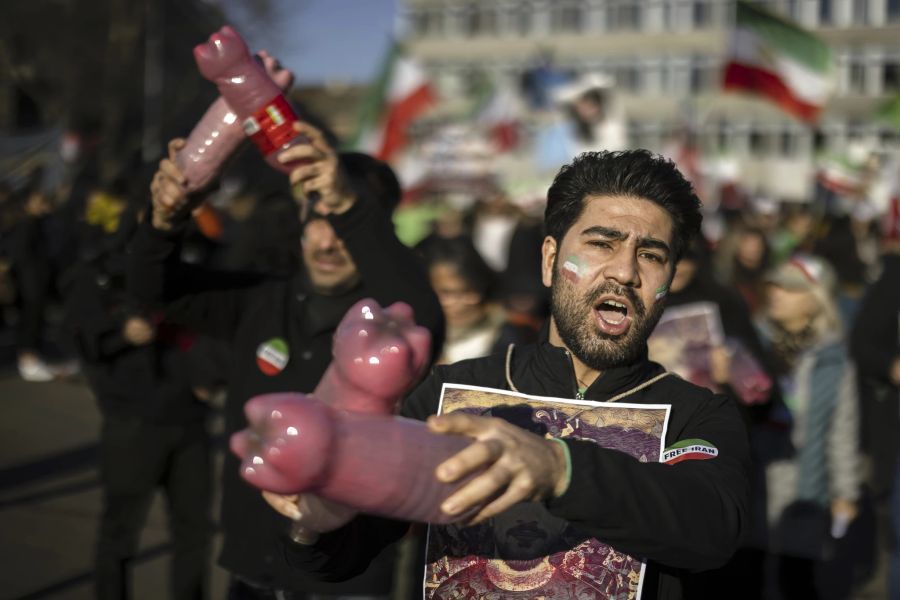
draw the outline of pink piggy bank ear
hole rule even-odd
[[[333,348],[333,364],[341,376],[353,386],[375,396],[387,398],[399,396],[408,389],[418,376],[427,357],[430,338],[427,331],[416,326],[412,320],[412,310],[406,305],[396,305],[390,310],[383,310],[374,300],[366,299],[355,304],[343,319],[335,334]]]
[[[244,406],[250,427],[233,435],[230,441],[230,448],[242,460],[241,474],[244,479],[258,488],[284,494],[301,492],[314,487],[322,475],[330,455],[333,438],[333,414],[328,406],[303,394],[272,394],[254,397]]]

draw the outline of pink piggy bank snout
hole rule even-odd
[[[249,428],[234,434],[230,441],[230,448],[242,460],[241,469],[242,477],[256,487],[278,493],[295,493],[309,489],[314,486],[320,477],[328,459],[333,438],[333,416],[328,406],[304,394],[292,394],[287,393],[259,396],[252,399],[244,406]]]

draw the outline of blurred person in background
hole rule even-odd
[[[715,266],[720,279],[724,284],[737,290],[753,314],[761,307],[764,284],[763,277],[770,264],[770,250],[768,240],[763,230],[740,222],[734,225],[725,236],[717,249]]]
[[[25,381],[44,382],[73,373],[78,369],[74,363],[51,363],[46,360],[44,354],[47,309],[54,290],[54,267],[51,254],[52,241],[48,235],[48,228],[54,209],[51,199],[43,188],[41,170],[37,169],[32,175],[22,197],[21,205],[11,207],[10,229],[5,240],[5,250],[15,291],[17,364],[19,374]]]
[[[770,411],[782,403],[778,387],[773,385],[774,371],[757,333],[748,307],[738,292],[721,284],[714,278],[710,264],[711,257],[705,241],[699,237],[691,243],[678,263],[666,300],[667,309],[713,303],[728,345],[696,348],[710,364],[711,389],[734,399],[748,427],[754,463],[751,475],[750,530],[741,547],[727,565],[719,569],[694,575],[686,583],[686,598],[761,598],[765,559],[766,529],[766,497],[764,465],[772,461],[774,448],[767,444]],[[741,377],[748,372],[759,372],[759,383],[752,389],[745,389],[748,377]],[[750,361],[755,363],[740,371],[732,361]],[[654,353],[654,336],[650,337],[651,359],[658,360]],[[739,353],[734,352],[737,347],[744,349]],[[668,369],[673,367],[662,362]]]
[[[100,476],[103,500],[95,557],[96,598],[113,600],[132,597],[129,569],[138,552],[139,538],[157,489],[165,491],[172,545],[170,597],[182,600],[207,598],[212,527],[210,516],[211,485],[209,438],[205,427],[206,405],[198,400],[205,394],[190,354],[192,338],[185,330],[164,323],[141,307],[125,291],[126,245],[137,224],[135,211],[128,209],[124,198],[99,189],[92,194],[79,227],[78,259],[62,278],[67,329],[73,337],[83,368],[103,416],[100,437]],[[104,219],[96,220],[99,201],[105,203]]]
[[[550,313],[550,296],[548,290],[542,284],[539,265],[544,232],[543,218],[525,214],[516,226],[509,243],[509,258],[506,269],[499,274],[497,285],[497,297],[503,304],[509,323],[535,332],[539,332]]]
[[[881,257],[882,269],[881,276],[867,290],[861,302],[851,336],[851,349],[859,374],[866,450],[873,462],[872,482],[881,532],[890,532],[883,537],[890,552],[889,579],[891,600],[900,598],[900,201],[894,199],[894,209],[887,214]]]
[[[496,272],[502,272],[508,267],[510,242],[516,228],[522,216],[522,212],[509,198],[503,190],[496,190],[476,201],[471,211],[472,222],[470,230],[473,244],[488,266]]]
[[[772,352],[781,392],[792,427],[790,438],[795,453],[790,458],[771,461],[766,465],[767,509],[771,530],[770,547],[777,590],[786,599],[823,597],[823,591],[818,584],[828,539],[829,522],[834,530],[844,529],[857,517],[861,478],[859,439],[859,411],[855,369],[849,357],[835,299],[836,276],[825,261],[808,255],[797,255],[767,275],[766,301],[761,313],[759,323],[764,342]]]
[[[173,161],[182,141],[173,141],[152,182],[153,212],[137,230],[129,270],[129,286],[141,300],[164,305],[167,317],[229,342],[229,376],[225,412],[225,436],[247,427],[243,404],[256,395],[278,392],[311,392],[332,360],[331,345],[336,326],[354,303],[368,296],[384,306],[400,300],[413,306],[416,321],[430,330],[436,354],[444,337],[441,307],[413,253],[398,241],[389,218],[402,192],[395,175],[387,165],[362,153],[337,154],[320,130],[304,123],[295,126],[311,143],[294,146],[280,156],[284,162],[297,160],[303,163],[290,173],[298,197],[293,216],[301,236],[298,269],[285,277],[224,273],[187,265],[178,259],[179,238],[192,207],[202,196],[186,196],[183,176]],[[270,599],[386,598],[392,586],[394,547],[386,548],[363,575],[338,584],[316,582],[287,567],[283,560],[280,542],[288,539],[291,521],[270,510],[258,491],[240,478],[238,457],[227,452],[223,466],[223,500],[221,521],[224,537],[219,563],[230,573],[229,600]],[[311,194],[319,197],[307,212]]]
[[[502,308],[491,302],[491,290],[495,283],[495,275],[467,237],[462,237],[433,243],[425,259],[431,284],[437,295],[444,313],[446,324],[446,339],[437,364],[450,364],[466,359],[477,358],[504,351],[510,343],[529,343],[537,337],[537,331],[528,327],[516,326],[508,322]]]
[[[815,238],[816,220],[809,205],[801,203],[790,203],[783,206],[777,228],[770,237],[772,254],[771,265],[779,265],[795,253],[811,253]]]

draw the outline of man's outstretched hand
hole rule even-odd
[[[567,485],[567,458],[561,444],[541,437],[498,418],[479,416],[459,412],[430,417],[427,424],[435,433],[465,435],[477,441],[439,465],[435,472],[437,478],[445,483],[456,481],[471,473],[484,469],[482,473],[442,503],[442,511],[448,514],[461,514],[477,507],[481,508],[467,524],[474,524],[501,513],[519,502],[540,501],[563,494]]]

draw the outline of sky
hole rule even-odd
[[[231,24],[245,37],[253,50],[265,49],[294,71],[299,85],[343,82],[366,83],[375,77],[388,48],[389,41],[394,32],[399,0],[268,0],[269,8],[268,17],[264,19],[257,16],[247,7],[255,4],[253,0],[223,0],[223,6]]]

